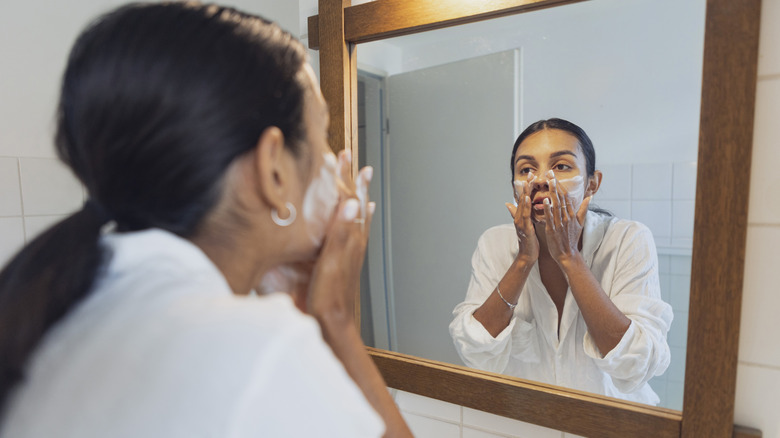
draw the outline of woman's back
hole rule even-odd
[[[219,271],[195,245],[160,229],[127,234],[109,234],[102,239],[112,256],[107,270],[98,278],[96,289],[45,337],[32,359],[26,381],[11,398],[0,435],[10,437],[122,437],[256,436],[260,430],[264,436],[376,436],[382,433],[382,423],[322,339],[315,320],[298,312],[288,295],[235,296]]]

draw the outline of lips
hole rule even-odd
[[[535,197],[532,203],[533,204],[533,208],[537,210],[543,210],[544,199],[549,199],[549,197],[547,196],[540,195]]]

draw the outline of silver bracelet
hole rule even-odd
[[[512,304],[510,303],[503,297],[497,283],[496,287],[496,291],[501,299],[510,309],[510,310],[514,310],[517,306],[517,304]]]

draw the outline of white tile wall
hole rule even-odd
[[[669,246],[671,242],[671,234],[672,226],[671,222],[672,214],[672,200],[634,200],[632,203],[632,214],[631,219],[641,222],[650,229],[656,241],[657,246]]]
[[[601,168],[604,176],[601,188],[593,200],[596,205],[610,211],[618,217],[628,218],[641,222],[649,227],[659,247],[692,248],[695,202],[696,172],[697,167],[696,162],[676,162],[678,163],[610,164]]]
[[[476,410],[467,408],[463,408],[463,423],[482,430],[514,437],[531,438],[561,438],[561,432],[556,430],[534,425]]]
[[[780,189],[780,174],[777,170],[780,160],[780,148],[776,145],[780,137],[780,124],[777,119],[780,114],[780,78],[769,80],[759,80],[757,86],[756,107],[754,129],[754,143],[750,181],[749,212],[750,221],[754,223],[777,223],[777,218],[780,218],[780,197],[777,193]]]
[[[632,167],[632,199],[637,200],[666,200],[671,198],[672,190],[672,163],[659,163],[657,164],[634,164]]]
[[[735,423],[760,429],[763,433],[763,438],[776,438],[780,437],[780,391],[780,369],[776,368],[753,365],[739,362],[737,372],[737,384],[735,402]]]
[[[84,201],[84,192],[81,185],[68,168],[58,160],[46,158],[21,158],[20,162],[22,189],[23,209],[24,215],[43,215],[66,214],[78,209]]]
[[[686,242],[691,242],[686,246],[691,247],[694,227],[694,222],[695,200],[674,200],[672,203],[672,239],[687,239]],[[685,246],[683,245],[674,245],[677,246]]]
[[[13,216],[22,216],[22,210],[20,184],[17,158],[0,157],[0,217]]]
[[[67,215],[48,215],[44,216],[27,216],[24,218],[25,230],[25,236],[26,242],[29,242],[42,232],[44,231],[57,222],[67,217]]]
[[[672,195],[674,200],[695,200],[695,194],[697,170],[697,162],[690,162],[688,163],[673,163],[673,184]]]
[[[631,184],[632,180],[631,173],[631,167],[619,164],[600,165],[599,169],[603,175],[601,184],[598,192],[595,198],[598,199],[621,200],[631,200]]]
[[[0,217],[0,266],[2,266],[21,248],[24,243],[24,234],[23,221],[21,217],[14,217],[8,218]]]
[[[595,205],[610,212],[615,216],[619,218],[631,218],[631,200],[609,200],[601,199],[595,200],[594,196],[594,205]]]
[[[757,89],[748,222],[748,230],[740,337],[740,350],[736,394],[735,419],[737,423],[761,429],[766,438],[780,438],[780,376],[778,335],[780,331],[780,320],[777,316],[778,292],[776,271],[780,258],[777,248],[780,238],[780,196],[776,195],[780,184],[777,169],[780,164],[780,153],[777,140],[780,136],[780,29],[780,0],[763,0],[759,52],[759,78]]]
[[[742,318],[740,334],[740,360],[750,363],[760,364],[780,368],[780,325],[777,321],[780,310],[780,295],[777,288],[777,274],[780,243],[780,227],[772,226],[749,227],[747,242],[747,251],[745,263],[745,273],[742,314],[751,316]]]
[[[461,422],[461,406],[437,400],[432,401],[428,398],[415,394],[402,391],[396,391],[395,399],[400,408],[408,412],[452,422]]]
[[[763,0],[762,3],[760,33],[758,72],[759,76],[766,75],[775,75],[780,74],[780,26],[777,25],[780,21],[780,3],[776,0]]]
[[[506,435],[499,435],[479,430],[466,427],[464,427],[462,433],[462,438],[504,438]]]
[[[410,428],[414,436],[420,438],[458,438],[461,434],[461,427],[460,425],[409,413],[402,411],[403,416]]]

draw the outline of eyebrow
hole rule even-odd
[[[577,159],[577,154],[571,151],[565,150],[557,151],[550,154],[550,158],[553,158],[565,155],[570,155]],[[515,161],[515,165],[522,159],[530,161],[535,161],[535,157],[528,155],[518,155]]]

